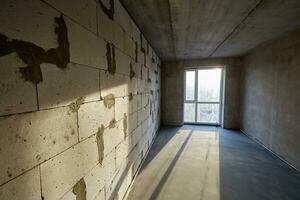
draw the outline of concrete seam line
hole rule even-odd
[[[241,128],[240,131],[251,140],[253,141],[264,148],[265,149],[276,157],[278,158],[290,167],[297,171],[297,173],[300,173],[300,170],[299,170],[294,166],[286,160],[276,153],[270,149],[268,148],[261,142],[257,139],[246,133]]]
[[[122,200],[126,200],[127,199],[130,192],[137,177],[146,159],[146,158],[148,155],[152,146],[153,145],[158,133],[159,133],[160,129],[160,128],[159,126],[158,130],[157,130],[155,135],[148,150],[147,151],[141,163],[138,168],[136,173],[135,173],[134,177],[131,182],[128,188],[127,189],[125,194]]]
[[[222,42],[221,41],[219,45],[217,45],[217,46],[209,56],[209,57],[213,56],[214,52],[215,54],[217,50],[232,36],[236,31],[254,12],[257,8],[263,4],[264,0],[260,0],[255,6],[255,7],[250,10],[247,15],[243,18],[241,22],[237,24],[238,25],[234,27],[232,31],[228,34]]]

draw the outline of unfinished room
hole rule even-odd
[[[0,200],[300,200],[300,0],[0,0]]]

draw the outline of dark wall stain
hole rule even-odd
[[[140,49],[144,54],[145,52],[145,47],[144,49],[143,44],[142,33],[140,33],[140,42],[141,46]]]
[[[102,165],[102,164],[104,157],[104,140],[103,136],[104,130],[104,128],[105,130],[104,125],[100,125],[102,126],[99,128],[98,127],[98,131],[96,135],[96,136],[98,151],[98,157],[99,157],[98,159],[100,164]]]
[[[124,115],[123,122],[123,126],[124,138],[128,137],[127,136],[127,126],[128,128],[127,121],[127,116],[125,112]]]
[[[114,117],[110,122],[109,125],[109,129],[115,128],[116,124],[116,121]]]
[[[147,54],[148,56],[150,51],[149,48],[149,43],[147,43]]]
[[[98,0],[100,4],[102,11],[112,20],[114,20],[114,11],[115,13],[114,4],[114,0],[110,0],[109,2],[110,6],[110,8],[108,8],[103,4],[102,0]]]
[[[135,78],[136,73],[134,72],[132,64],[130,62],[130,79],[131,81],[134,76]]]
[[[138,42],[135,42],[135,61],[137,64],[138,60]]]
[[[108,108],[108,109],[112,108],[115,104],[115,98],[113,94],[110,94],[106,96],[103,98],[104,104],[104,106]]]
[[[132,101],[133,99],[133,93],[131,91],[129,95],[129,100]]]
[[[16,52],[20,58],[27,66],[19,69],[23,79],[26,81],[29,81],[35,84],[37,84],[43,80],[42,74],[40,66],[43,63],[49,63],[54,64],[58,67],[64,69],[70,61],[69,44],[67,31],[67,27],[62,15],[59,17],[55,17],[55,21],[57,25],[55,32],[57,35],[58,48],[52,48],[47,51],[40,47],[30,42],[20,40],[10,39],[6,36],[0,33],[0,56],[4,56]]]
[[[113,45],[109,43],[108,42],[106,46],[107,54],[106,52],[107,62],[108,66],[107,69],[109,73],[109,74],[114,75],[116,71],[116,64],[115,53],[115,49],[114,45]]]
[[[76,200],[84,200],[88,199],[86,197],[87,192],[86,191],[86,185],[84,180],[83,178],[81,179],[73,186],[73,191],[72,189],[73,194],[77,195],[76,196]]]

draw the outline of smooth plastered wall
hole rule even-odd
[[[132,179],[151,144],[159,128],[160,114],[160,60],[138,28],[118,0],[25,0],[3,0],[0,7],[0,169],[0,200],[24,200],[89,199],[122,199]]]
[[[300,29],[290,33],[288,33],[277,40],[271,41],[255,50],[244,58],[244,65],[241,92],[241,128],[244,132],[260,142],[266,147],[299,170],[300,168],[300,114],[300,89]]]

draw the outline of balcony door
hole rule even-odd
[[[219,125],[221,120],[222,102],[222,76],[223,72],[222,68],[212,68],[208,69],[201,69],[185,70],[185,95],[184,100],[184,122],[187,123],[210,124],[215,125]]]

